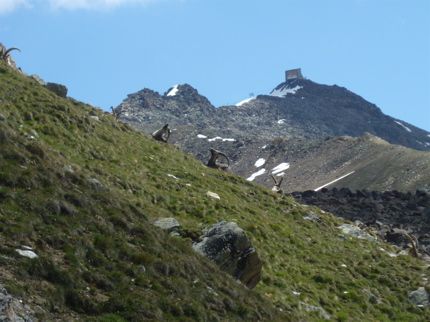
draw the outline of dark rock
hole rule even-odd
[[[66,202],[60,202],[60,205],[61,213],[65,215],[68,215],[72,216],[76,214],[77,212],[75,208],[70,204]]]
[[[60,202],[56,200],[51,200],[47,202],[46,206],[46,210],[50,213],[55,214],[57,215],[61,213],[61,209]]]
[[[249,288],[254,288],[261,278],[262,263],[256,251],[252,246],[244,231],[235,223],[222,221],[214,225],[206,231],[202,237],[202,241],[193,245],[194,250],[212,260],[222,269],[240,281]]]
[[[318,192],[306,191],[301,193],[295,192],[291,194],[296,200],[302,203],[315,206],[339,216],[352,221],[359,220],[376,231],[379,236],[401,248],[410,248],[410,241],[405,233],[415,238],[419,241],[418,246],[418,251],[423,254],[424,253],[430,254],[430,238],[425,236],[430,236],[430,199],[429,194],[424,191],[418,191],[414,194],[395,191],[378,192],[374,191],[369,192],[365,191],[348,192],[347,189],[330,189],[324,192],[320,191]]]
[[[405,230],[401,229],[393,229],[385,233],[385,240],[388,242],[396,245],[405,249],[410,241],[407,237],[406,238],[407,232]]]
[[[53,92],[59,96],[65,98],[67,97],[68,90],[67,87],[61,84],[48,82],[45,86],[47,89]]]

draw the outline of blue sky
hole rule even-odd
[[[48,81],[58,82],[68,85],[70,96],[106,109],[121,102],[128,94],[147,87],[162,93],[176,83],[188,83],[195,87],[216,106],[235,103],[247,97],[250,93],[265,94],[282,81],[285,69],[301,67],[306,77],[320,83],[344,86],[379,106],[385,113],[430,131],[430,0],[324,0],[71,0],[0,0],[0,41],[6,45],[20,47],[23,52],[14,54],[19,66],[29,74],[37,74]]]

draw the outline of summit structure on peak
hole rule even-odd
[[[304,79],[303,74],[302,76],[301,68],[298,68],[294,69],[286,70],[285,74],[285,78],[288,83],[289,80],[300,79]]]

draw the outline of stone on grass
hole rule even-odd
[[[249,288],[254,288],[261,278],[262,263],[256,251],[252,246],[244,231],[236,223],[223,221],[214,225],[205,231],[201,242],[193,244],[193,249],[202,255],[207,257],[212,260],[224,271],[228,273],[241,282]]]
[[[90,117],[89,115],[90,119],[91,119],[95,121],[100,121],[99,117],[95,115],[91,115]]]
[[[325,310],[322,307],[308,304],[303,302],[300,302],[300,306],[304,311],[309,312],[317,312],[322,320],[330,320],[331,318],[330,314]]]
[[[342,233],[349,235],[356,238],[361,239],[372,241],[377,241],[377,239],[373,236],[372,236],[358,227],[354,225],[350,224],[342,224],[337,228],[341,229]]]
[[[176,219],[172,217],[170,218],[161,218],[155,221],[154,224],[157,227],[170,233],[177,233],[179,229],[181,226],[177,219]]]
[[[98,179],[94,178],[90,178],[89,177],[88,182],[92,188],[96,191],[100,191],[104,190],[104,186]]]
[[[209,197],[215,199],[220,200],[220,196],[216,193],[209,191],[205,194]]]
[[[409,293],[409,298],[412,303],[419,307],[428,307],[430,304],[430,299],[429,294],[424,287],[421,287],[416,290]]]
[[[316,214],[312,212],[308,213],[305,217],[304,215],[303,219],[308,221],[319,222],[321,221],[320,217]]]

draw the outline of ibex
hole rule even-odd
[[[110,109],[111,107],[112,114],[114,117],[114,118],[118,120],[121,113],[121,112],[115,109],[111,106]]]
[[[4,61],[9,65],[11,65],[10,54],[12,51],[17,50],[15,51],[20,51],[20,49],[14,47],[12,48],[7,49],[2,45],[0,43],[0,59]]]
[[[408,233],[404,233],[405,237],[409,240],[410,244],[411,244],[410,253],[413,257],[420,257],[420,255],[418,249],[418,242],[416,238]]]
[[[210,150],[211,156],[207,164],[208,167],[213,168],[220,169],[225,171],[229,168],[230,164],[230,160],[229,159],[225,154],[221,152],[211,148]],[[224,157],[227,162],[227,164],[223,163],[219,163],[218,160],[220,156]]]
[[[281,188],[282,180],[283,182],[283,177],[280,178],[279,183],[277,180],[272,174],[271,177],[273,180],[275,185],[273,186],[272,191],[277,193],[282,194],[283,192]]]
[[[171,130],[169,129],[168,124],[166,124],[160,129],[152,133],[152,136],[155,140],[160,141],[167,143],[168,140],[171,134]]]

